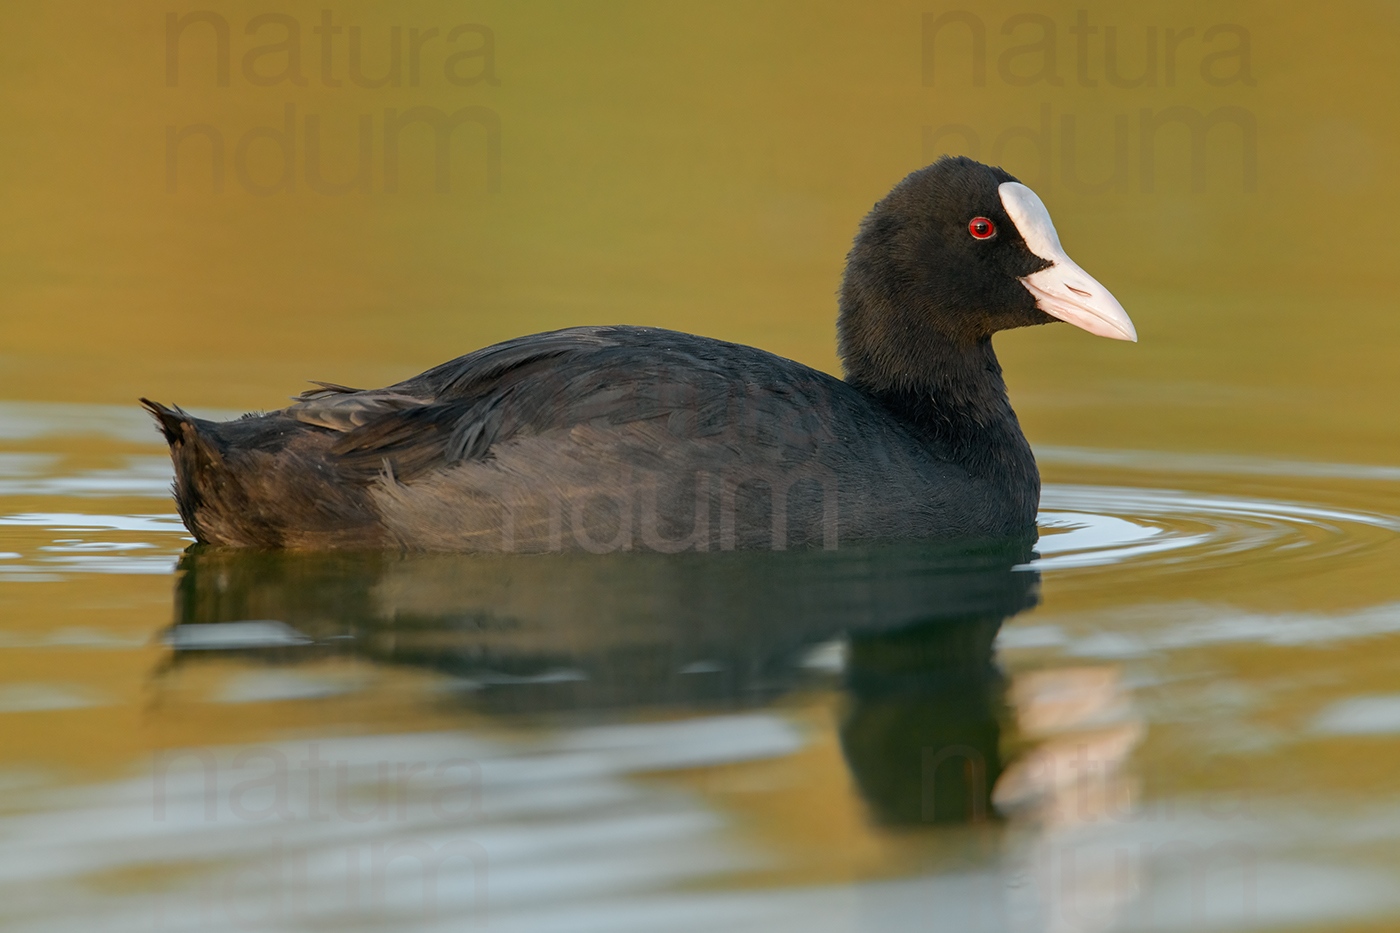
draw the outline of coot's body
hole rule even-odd
[[[660,329],[622,326],[577,328],[524,337],[476,351],[386,389],[364,391],[326,384],[281,411],[215,424],[147,401],[173,450],[180,515],[199,541],[236,546],[307,548],[406,548],[491,551],[781,548],[887,538],[1033,535],[1040,483],[1032,454],[1011,408],[989,338],[995,330],[1061,318],[1110,336],[1133,336],[1122,307],[1065,256],[1038,198],[1004,172],[963,159],[944,160],[904,180],[867,218],[852,251],[842,289],[840,332],[846,382],[758,349]]]

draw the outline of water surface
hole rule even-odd
[[[4,459],[0,585],[7,607],[3,644],[5,922],[19,929],[290,929],[352,924],[522,929],[920,928],[932,912],[968,929],[1251,929],[1392,915],[1398,804],[1388,798],[1400,709],[1388,653],[1400,640],[1400,593],[1383,590],[1400,552],[1393,477],[1342,465],[1174,458],[1075,449],[1050,451],[1038,545],[970,551],[910,545],[756,554],[459,556],[380,554],[281,555],[192,547],[167,498],[168,471],[152,435],[120,432],[124,409],[29,406],[6,420],[13,448]],[[1320,606],[1315,597],[1339,578],[1371,580],[1371,592]]]

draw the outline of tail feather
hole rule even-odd
[[[189,415],[177,406],[171,408],[149,399],[143,397],[138,400],[146,410],[153,415],[160,430],[168,443],[174,444],[183,438],[182,425],[189,423],[191,419]]]
[[[204,491],[210,489],[214,473],[222,468],[224,458],[212,434],[201,432],[200,421],[178,407],[169,407],[143,397],[139,401],[154,417],[162,434],[170,446],[175,472],[173,490],[178,510],[185,525],[200,542],[211,542],[211,536],[200,520],[207,504]]]
[[[180,409],[142,398],[140,403],[151,413],[170,447],[175,474],[173,490],[177,508],[186,527],[200,543],[252,547],[379,546],[384,536],[367,493],[361,486],[346,482],[326,456],[333,434],[275,413],[218,423],[197,418]]]

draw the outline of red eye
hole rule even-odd
[[[981,216],[973,218],[969,223],[968,228],[970,233],[975,239],[984,240],[992,238],[996,235],[996,228],[994,223],[988,218]]]

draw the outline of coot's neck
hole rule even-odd
[[[921,346],[917,370],[890,374],[855,352],[846,356],[846,381],[872,397],[904,423],[939,459],[957,461],[973,475],[1001,486],[1015,503],[1015,509],[1033,519],[1039,498],[1039,476],[1034,457],[1010,405],[1000,366],[988,337],[965,344],[948,343],[937,347]]]

